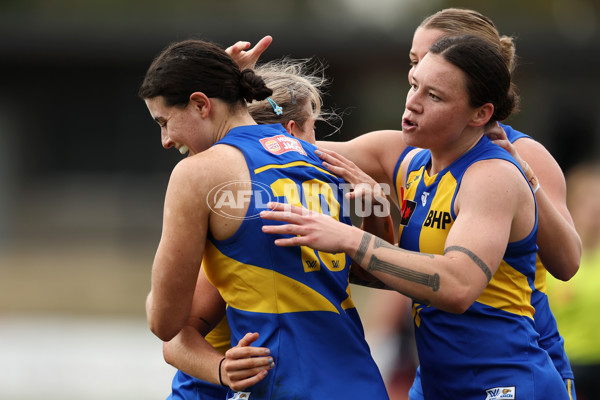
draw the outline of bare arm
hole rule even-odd
[[[202,270],[198,276],[192,308],[187,324],[173,339],[163,344],[163,354],[166,362],[185,373],[195,377],[219,385],[218,366],[224,354],[218,351],[204,338],[225,316],[225,304],[218,291],[208,280]]]
[[[490,134],[490,138],[513,155],[524,169],[529,168],[528,175],[535,175],[539,183],[539,189],[535,192],[538,205],[539,220],[538,245],[539,249],[538,254],[546,269],[556,278],[562,280],[569,280],[578,270],[582,249],[581,241],[576,231],[569,211],[566,204],[566,188],[565,179],[561,169],[556,161],[543,145],[536,141],[528,138],[522,138],[517,140],[511,145],[502,129],[498,127]]]
[[[564,175],[558,164],[547,150],[538,142],[526,139],[520,139],[513,144],[539,180],[540,188],[536,193],[539,214],[538,253],[543,264],[550,273],[558,279],[567,280],[574,276],[578,269],[582,251],[581,241],[576,231],[570,214],[566,204],[566,187]]]
[[[446,241],[444,254],[426,254],[401,249],[355,227],[350,227],[318,213],[310,213],[300,208],[276,204],[273,209],[284,212],[261,212],[263,218],[281,220],[289,224],[264,226],[263,231],[270,233],[301,235],[274,241],[278,245],[307,245],[321,251],[336,252],[343,251],[352,256],[355,262],[386,284],[411,298],[449,312],[462,313],[478,298],[499,266],[508,243],[526,237],[533,227],[535,217],[533,198],[527,184],[513,166],[500,160],[490,160],[480,162],[469,168],[463,179],[457,200],[457,206],[460,210]]]
[[[324,149],[332,150],[356,164],[360,169],[379,183],[384,183],[393,187],[394,169],[399,156],[406,147],[406,145],[403,140],[401,131],[389,130],[369,132],[347,142],[317,141],[317,146]],[[394,148],[394,152],[389,150]]]
[[[151,290],[146,303],[147,318],[151,331],[163,341],[170,341],[185,325],[191,309],[195,286],[203,255],[208,227],[209,208],[206,202],[206,193],[211,181],[195,175],[198,170],[189,158],[181,161],[173,170],[165,198],[162,234],[152,267]]]
[[[390,193],[390,187],[383,183],[383,187],[366,174],[352,162],[334,151],[322,149],[317,151],[317,155],[322,159],[325,167],[352,185],[353,191],[346,194],[347,198],[354,200],[355,213],[362,218],[362,229],[391,243],[395,242],[393,224],[390,209],[390,203],[387,197]],[[354,263],[351,265],[350,283],[373,288],[385,288],[384,284]]]
[[[229,340],[230,333],[225,314],[226,305],[217,289],[209,281],[201,269],[197,280],[192,309],[187,325],[182,329],[174,339],[163,344],[163,350],[165,361],[185,373],[213,384],[229,386],[235,390],[241,390],[262,380],[274,365],[268,349],[260,347],[251,347],[252,339],[256,340],[257,334],[250,333],[235,347],[227,351],[226,355],[215,348],[205,337],[209,332],[213,334],[217,330]]]

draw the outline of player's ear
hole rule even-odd
[[[201,113],[201,117],[205,118],[209,115],[211,107],[211,103],[209,98],[202,92],[195,92],[190,95],[190,103]]]
[[[488,123],[494,112],[494,107],[492,103],[486,103],[476,109],[472,119],[469,125],[476,127],[483,126]]]
[[[284,126],[284,127],[288,133],[295,137],[296,137],[296,135],[294,131],[297,124],[296,124],[294,120],[289,120]]]

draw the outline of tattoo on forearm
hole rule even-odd
[[[363,235],[362,239],[354,257],[354,261],[358,264],[360,264],[364,258],[372,237],[374,236],[367,232],[366,231]]]
[[[490,270],[486,264],[479,257],[469,250],[463,247],[459,246],[450,246],[444,250],[444,254],[445,254],[451,251],[458,251],[463,253],[467,255],[483,272],[486,276],[488,283],[492,279],[492,275]]]
[[[382,247],[393,250],[405,253],[411,253],[415,255],[423,256],[434,259],[434,254],[425,253],[421,253],[403,249],[399,247],[389,243],[386,241],[380,238],[376,237],[374,243],[374,249],[376,249]]]
[[[439,274],[435,273],[432,275],[416,271],[387,262],[379,259],[373,254],[367,267],[367,271],[380,271],[406,280],[412,282],[430,287],[431,287],[434,292],[438,291],[440,286],[440,278]]]

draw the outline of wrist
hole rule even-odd
[[[220,361],[218,365],[218,372],[219,384],[222,386],[227,387],[227,385],[225,385],[222,379],[222,365],[226,358],[224,356]]]
[[[538,178],[526,162],[522,162],[524,163],[524,168],[523,168],[526,178],[531,186],[533,190],[533,193],[535,193],[539,190],[540,186]]]

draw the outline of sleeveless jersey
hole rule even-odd
[[[479,298],[462,314],[452,314],[424,304],[413,302],[413,315],[424,399],[546,399],[551,392],[554,399],[567,399],[567,392],[547,353],[539,347],[533,317],[535,310],[531,303],[531,295],[534,290],[537,222],[528,237],[517,242],[509,243],[500,266]],[[428,176],[426,169],[432,158],[429,150],[419,150],[409,163],[406,184],[402,183],[400,166],[409,149],[403,153],[396,168],[396,188],[399,195],[404,190],[404,198],[399,200],[403,207],[399,246],[405,249],[435,254],[443,254],[447,235],[455,219],[454,203],[464,172],[475,162],[487,159],[503,159],[519,167],[511,155],[484,136],[473,148],[435,176]]]
[[[217,287],[228,305],[227,317],[231,330],[231,343],[235,344],[248,332],[258,332],[260,336],[253,345],[270,348],[275,366],[262,381],[242,392],[230,391],[229,398],[253,400],[266,399],[388,399],[387,393],[380,373],[371,355],[357,311],[351,299],[348,279],[351,260],[347,255],[323,253],[304,247],[279,247],[274,244],[275,238],[284,236],[261,233],[263,224],[277,224],[281,222],[262,220],[259,216],[269,200],[299,205],[327,214],[347,224],[351,223],[349,217],[343,213],[343,181],[322,167],[322,162],[314,153],[316,147],[289,135],[280,124],[236,127],[215,145],[230,145],[240,150],[244,155],[252,183],[252,192],[247,197],[250,202],[245,218],[234,235],[226,240],[208,238],[203,267],[209,280]],[[216,190],[215,205],[221,200],[218,192],[228,201],[236,200],[227,195],[227,184]]]
[[[574,378],[570,363],[564,348],[564,340],[558,331],[556,320],[549,306],[548,298],[546,294],[546,270],[538,255],[536,258],[536,269],[534,285],[535,289],[532,293],[531,298],[531,303],[535,310],[534,317],[536,330],[540,335],[538,342],[541,348],[547,351],[550,356],[555,367],[563,379],[572,400],[576,400],[572,381]],[[420,367],[418,367],[416,373],[415,379],[409,393],[410,400],[422,400],[423,396],[421,387],[420,372]],[[512,143],[519,139],[524,138],[531,139],[531,137],[515,129],[511,126],[499,123],[506,133],[508,140]],[[396,180],[400,179],[397,174],[399,170],[400,160],[396,168]]]

